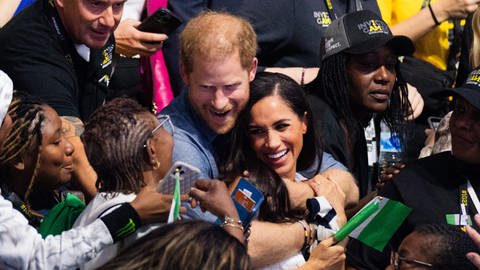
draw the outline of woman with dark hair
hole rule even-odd
[[[172,165],[173,129],[168,115],[154,115],[135,101],[127,98],[116,98],[96,110],[85,125],[85,130],[81,137],[85,146],[85,150],[90,163],[98,175],[97,186],[99,192],[75,222],[74,227],[84,226],[109,213],[125,202],[131,202],[144,187],[156,189],[159,181],[163,178]],[[160,224],[155,224],[139,228],[133,235],[118,243],[103,249],[95,258],[85,264],[81,269],[94,269],[104,264],[124,248],[128,246],[135,240],[144,236]],[[224,190],[219,188],[213,191],[208,192],[209,198],[217,208],[210,207],[206,209],[222,218],[227,216],[234,220],[240,220],[225,186]],[[159,214],[164,216],[163,222],[167,220],[173,195],[165,195],[163,203],[165,207]],[[242,231],[227,224],[223,228],[239,239],[243,239]],[[128,232],[133,228],[124,227],[121,231]],[[186,200],[186,195],[182,197]]]
[[[124,203],[133,201],[142,188],[148,186],[153,189],[157,187],[159,181],[171,166],[171,156],[173,144],[172,129],[167,115],[161,115],[156,117],[150,112],[135,101],[127,98],[116,98],[96,110],[85,125],[85,130],[81,137],[84,144],[86,153],[91,165],[98,175],[96,185],[99,192],[75,222],[74,227],[87,225]],[[144,235],[157,225],[150,225],[142,228],[119,244],[112,245],[99,252],[95,258],[85,264],[84,268],[89,269],[98,267],[116,255],[122,246],[128,245],[131,241]],[[165,208],[163,214],[166,221],[170,207],[171,195],[165,195]]]
[[[375,13],[366,10],[348,14],[336,20],[327,28],[322,45],[322,59],[319,72],[315,80],[306,86],[309,101],[315,114],[317,127],[325,144],[326,150],[330,153],[339,161],[345,164],[354,175],[359,185],[361,198],[372,190],[372,184],[368,180],[367,144],[364,129],[376,114],[379,120],[385,121],[392,133],[403,134],[404,119],[409,114],[410,106],[407,98],[407,88],[398,73],[398,56],[411,54],[414,49],[412,41],[405,36],[393,36],[386,23]]]
[[[349,260],[356,269],[384,269],[388,262],[388,247],[396,249],[401,241],[419,225],[427,223],[433,223],[453,225],[463,229],[474,219],[474,215],[480,212],[480,204],[478,199],[480,187],[480,69],[476,68],[470,73],[464,85],[448,91],[448,95],[454,96],[455,104],[449,123],[451,138],[451,151],[438,153],[424,158],[409,162],[392,181],[387,182],[379,192],[380,196],[401,202],[413,210],[405,220],[391,239],[389,244],[384,252],[380,253],[364,245],[360,245],[356,247],[349,245]],[[472,224],[473,228],[478,229],[477,224]],[[465,269],[452,267],[451,269]]]
[[[316,175],[313,179],[308,181],[312,188],[304,184],[310,191],[309,197],[320,196],[325,189],[333,189],[328,198],[340,217],[344,212],[345,196],[336,183],[318,174],[327,168],[322,168],[322,149],[314,128],[311,111],[300,86],[293,80],[285,75],[265,72],[258,74],[251,84],[251,92],[249,100],[245,108],[240,115],[232,132],[232,144],[230,154],[222,170],[225,179],[230,182],[238,178],[244,171],[248,171],[249,179],[263,192],[265,200],[260,209],[258,219],[275,223],[296,222],[305,226],[305,232],[313,232],[314,229],[309,227],[304,220],[306,207],[304,200],[301,205],[294,205],[288,186],[308,179],[299,172],[313,167]],[[304,261],[300,254],[270,267],[270,269],[285,269],[280,267],[300,266]],[[308,246],[311,239],[305,242]]]
[[[38,228],[41,222],[48,211],[61,201],[61,194],[55,189],[71,180],[73,169],[73,157],[74,147],[65,137],[62,131],[62,122],[57,113],[48,105],[31,96],[14,91],[14,96],[8,112],[11,117],[13,125],[3,143],[0,155],[0,181],[2,196],[11,201],[14,207],[25,215],[31,225]]]

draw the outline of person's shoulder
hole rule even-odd
[[[0,56],[2,60],[2,70],[6,65],[15,66],[10,68],[17,71],[23,67],[27,69],[30,66],[34,67],[40,65],[44,65],[61,62],[65,59],[58,41],[47,17],[43,14],[34,14],[42,11],[33,8],[29,8],[16,16],[4,27],[0,29]],[[41,69],[40,72],[48,72],[48,69]]]
[[[200,132],[199,127],[195,121],[192,115],[192,110],[187,101],[184,92],[171,101],[170,104],[163,108],[160,114],[169,115],[170,118],[175,129],[175,134],[181,137],[191,137]]]
[[[307,92],[306,96],[307,100],[316,119],[330,119],[335,120],[336,118],[334,111],[321,97],[314,93]]]
[[[449,170],[448,169],[448,167],[442,165],[448,164],[453,161],[453,156],[452,156],[450,151],[445,151],[447,152],[443,152],[425,157],[423,158],[417,159],[408,163],[405,169],[408,170],[429,170],[435,169],[435,171]]]
[[[451,152],[443,152],[438,154],[415,160],[407,163],[407,164],[394,179],[395,186],[407,186],[411,184],[416,185],[420,183],[428,183],[436,185],[446,182],[447,185],[450,180],[449,177],[452,172],[451,166],[454,162]]]
[[[73,227],[76,227],[89,224],[95,220],[99,217],[107,213],[111,207],[112,211],[116,206],[118,206],[123,203],[128,202],[128,203],[134,200],[136,196],[135,194],[111,193],[101,192],[96,195],[88,204],[87,206],[80,215],[75,222]]]
[[[0,29],[0,37],[2,37],[2,43],[7,42],[15,45],[19,42],[32,45],[30,46],[45,46],[50,45],[40,43],[53,37],[53,30],[50,24],[48,17],[41,6],[37,4],[33,4],[33,5],[11,19],[12,20]]]

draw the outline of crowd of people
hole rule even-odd
[[[408,5],[399,0],[310,1],[211,1],[109,0],[50,0],[20,1],[0,0],[0,269],[313,269],[332,270],[355,269],[480,269],[480,98],[479,3],[475,0],[414,1]],[[338,242],[333,235],[376,195],[402,203],[412,210],[381,252],[351,237]],[[136,27],[157,8],[170,8],[184,23],[171,34],[142,32]],[[176,173],[177,180],[192,180],[185,195],[160,193],[159,186],[179,161],[198,172],[198,179],[181,179],[181,172]],[[237,188],[244,180],[263,197],[257,210],[250,191]],[[385,139],[392,144],[401,160],[385,161]],[[444,118],[438,128],[428,126],[431,117]]]

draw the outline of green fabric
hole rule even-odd
[[[44,238],[49,235],[57,235],[62,233],[63,231],[68,230],[72,227],[76,219],[84,209],[86,207],[82,200],[73,194],[67,193],[65,200],[64,200],[53,207],[44,218],[38,229],[39,232],[42,236]]]
[[[392,236],[410,213],[413,210],[399,202],[378,196],[373,199],[343,226],[334,236],[336,241],[342,241],[347,235],[360,241],[366,245],[371,247],[381,252]]]

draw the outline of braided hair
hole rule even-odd
[[[348,54],[342,52],[324,59],[321,64],[318,76],[309,84],[304,87],[306,91],[317,94],[322,100],[326,102],[335,113],[344,130],[344,138],[357,138],[364,135],[357,133],[359,132],[358,125],[364,126],[369,123],[360,122],[356,117],[352,110],[353,105],[350,98],[350,86],[347,70],[347,62],[349,58]],[[388,126],[392,133],[397,133],[403,142],[406,137],[405,118],[409,113],[411,107],[407,97],[408,95],[406,83],[401,76],[398,62],[395,67],[396,77],[387,110],[381,113],[378,113],[379,119],[384,120]],[[351,143],[347,142],[348,147],[352,147]]]
[[[145,165],[145,150],[144,145],[151,134],[153,122],[138,116],[142,114],[150,114],[150,112],[135,101],[127,98],[116,98],[96,110],[91,116],[85,127],[85,131],[81,136],[89,162],[97,173],[98,177],[96,184],[97,189],[102,192],[138,193],[145,184],[142,172]]]
[[[8,112],[12,119],[13,124],[12,129],[3,143],[2,151],[0,154],[0,174],[1,184],[6,186],[9,175],[9,169],[12,162],[20,159],[25,153],[30,152],[36,154],[35,167],[32,175],[29,180],[25,194],[16,194],[22,196],[29,213],[31,209],[29,198],[37,178],[40,165],[40,158],[42,143],[42,134],[41,127],[45,118],[44,113],[44,107],[46,104],[41,102],[38,98],[26,94],[19,91],[14,91],[12,103],[10,105]]]

